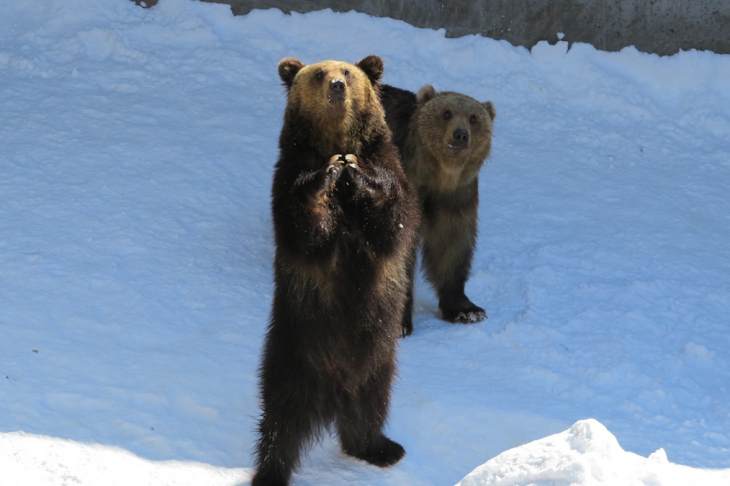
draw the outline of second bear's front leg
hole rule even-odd
[[[435,222],[427,222],[423,238],[423,263],[426,274],[438,293],[440,310],[444,320],[461,323],[472,323],[484,320],[487,316],[485,310],[471,301],[465,294],[465,285],[469,275],[476,236],[475,231],[476,217],[465,217],[463,212],[460,217],[456,214],[444,214]]]

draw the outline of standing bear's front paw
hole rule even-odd
[[[384,190],[383,183],[377,176],[377,172],[372,166],[365,163],[353,154],[348,154],[344,156],[345,164],[338,181],[337,190],[343,200],[366,204],[370,206],[379,206],[383,203],[384,195]]]
[[[343,165],[339,177],[337,189],[340,195],[346,200],[352,199],[361,189],[364,183],[363,178],[365,175],[360,165],[358,157],[353,154],[347,154],[341,157],[340,161]]]
[[[341,154],[335,154],[329,158],[324,170],[324,181],[325,191],[329,192],[333,190],[342,172],[342,170],[345,166],[345,156]]]

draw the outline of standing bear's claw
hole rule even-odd
[[[344,165],[344,156],[341,154],[333,154],[329,159],[327,165],[327,171],[330,172],[330,171],[338,168],[343,165]]]
[[[359,163],[357,156],[353,154],[347,154],[344,156],[344,160],[347,166],[354,168],[358,168],[358,161]]]
[[[333,175],[337,175],[337,174],[345,165],[345,156],[341,154],[335,154],[329,158],[328,163],[326,169],[327,174]]]

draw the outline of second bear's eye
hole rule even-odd
[[[322,81],[324,77],[324,72],[321,70],[320,70],[315,73],[315,79],[319,81]]]
[[[475,124],[478,122],[478,118],[476,115],[472,114],[469,119],[470,124]]]
[[[351,77],[350,76],[350,71],[347,69],[345,69],[344,72],[344,76],[347,78]]]
[[[442,115],[443,119],[446,120],[450,120],[452,117],[452,112],[449,110],[445,110]]]

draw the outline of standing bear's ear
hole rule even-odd
[[[288,57],[281,60],[278,65],[278,73],[284,85],[288,90],[292,86],[295,76],[304,65],[301,61],[293,57]]]
[[[429,84],[424,86],[420,88],[416,96],[418,104],[422,104],[427,102],[436,96],[436,91],[433,86]]]
[[[482,103],[483,106],[486,110],[490,117],[492,121],[495,119],[496,113],[495,109],[493,105],[490,101],[486,101]]]
[[[382,59],[375,55],[370,55],[361,60],[357,65],[368,77],[373,84],[378,83],[383,73],[384,68]]]

